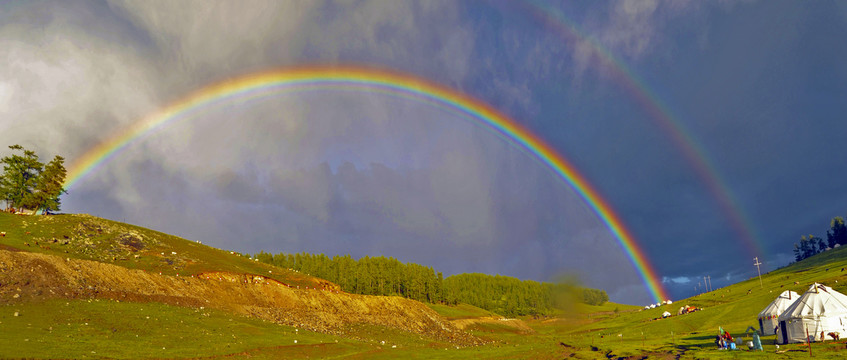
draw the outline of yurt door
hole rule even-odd
[[[781,333],[782,340],[782,344],[787,344],[788,342],[788,337],[786,329],[786,322],[784,321],[780,321],[782,322],[779,322]]]

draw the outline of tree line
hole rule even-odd
[[[11,155],[3,157],[0,161],[3,165],[3,172],[0,176],[0,200],[5,201],[7,210],[16,209],[25,209],[51,211],[60,211],[60,196],[65,192],[64,185],[66,174],[63,157],[57,155],[47,164],[40,162],[38,156],[34,151],[28,150],[19,145],[8,146],[12,151]]]
[[[270,254],[263,251],[253,256],[261,262],[299,271],[338,284],[345,292],[368,295],[399,296],[423,302],[449,304],[466,303],[507,316],[548,314],[558,307],[560,288],[559,284],[522,280],[513,277],[473,273],[453,275],[446,278],[431,267],[410,263],[403,263],[392,257],[363,257],[357,260],[348,255],[329,257],[323,254],[298,253],[294,254]],[[594,305],[599,305],[609,300],[605,291],[593,289],[579,289],[579,301]]]
[[[794,243],[794,251],[795,261],[800,261],[807,258],[830,249],[847,244],[847,226],[843,217],[837,216],[832,219],[830,223],[830,228],[827,232],[827,238],[825,243],[822,238],[812,235],[802,235],[799,243]]]

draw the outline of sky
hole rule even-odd
[[[703,276],[710,276],[713,289],[756,276],[755,256],[765,272],[790,263],[794,243],[807,233],[825,238],[831,217],[846,215],[847,91],[847,3],[835,1],[669,1],[659,0],[596,2],[536,1],[256,1],[3,1],[0,10],[0,145],[20,144],[47,159],[62,154],[71,167],[83,154],[144,118],[204,87],[245,75],[300,66],[366,66],[428,80],[492,107],[540,138],[576,168],[620,218],[674,300],[694,295]],[[546,282],[570,273],[587,286],[606,290],[613,301],[638,305],[652,302],[651,294],[614,233],[573,188],[530,152],[472,118],[419,101],[374,92],[325,88],[226,99],[144,134],[77,182],[62,199],[62,210],[129,222],[229,250],[390,257],[434,267],[446,275],[475,271]]]

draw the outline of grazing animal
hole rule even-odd
[[[828,335],[836,341],[838,341],[840,338],[840,333],[838,332],[830,332],[826,335]]]

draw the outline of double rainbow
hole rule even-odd
[[[599,216],[613,234],[655,301],[661,301],[669,298],[654,269],[631,233],[608,203],[568,161],[540,138],[522,126],[485,103],[457,91],[412,75],[378,69],[352,66],[306,66],[256,73],[224,81],[205,87],[132,124],[115,135],[86,152],[69,167],[65,188],[71,188],[86,175],[136,139],[157,128],[182,117],[196,109],[214,103],[241,96],[276,90],[328,88],[350,88],[393,95],[416,100],[442,107],[446,107],[477,121],[531,153],[572,187],[589,207]]]

